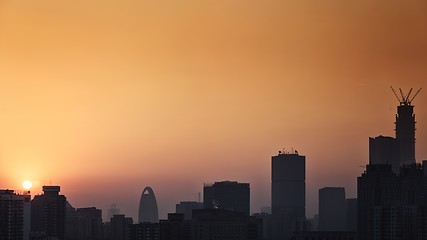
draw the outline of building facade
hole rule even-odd
[[[319,189],[319,222],[318,231],[346,231],[346,200],[345,189],[342,187],[327,187]]]
[[[139,217],[138,222],[141,223],[149,222],[150,223],[156,223],[159,221],[158,212],[158,208],[156,198],[153,190],[151,187],[147,186],[143,191],[141,195],[139,207]]]
[[[280,152],[277,156],[272,156],[272,188],[271,192],[272,210],[272,240],[287,240],[291,238],[293,232],[301,230],[305,221],[305,156],[301,156],[295,150],[295,153],[284,153]]]
[[[27,215],[30,210],[30,196],[25,194],[26,195],[21,195],[17,194],[12,190],[0,190],[0,240],[29,240],[29,228],[30,220]]]
[[[205,209],[214,208],[224,209],[231,210],[243,213],[249,216],[250,214],[250,188],[249,183],[240,183],[233,181],[224,181],[220,182],[216,182],[213,184],[204,184],[203,194],[204,206]]]
[[[66,214],[66,197],[59,194],[60,190],[60,186],[43,186],[43,195],[36,195],[31,202],[31,234],[33,237],[38,236],[45,236],[49,238],[55,238],[61,240],[65,239],[65,228],[66,222],[65,218]]]

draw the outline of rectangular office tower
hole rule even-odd
[[[277,156],[272,157],[272,210],[272,240],[287,240],[291,237],[293,232],[303,229],[302,226],[305,221],[305,156],[300,156],[295,150],[295,153],[284,153],[280,152]]]
[[[243,213],[250,216],[250,188],[249,183],[240,183],[233,181],[224,181],[222,182],[216,182],[213,184],[205,184],[203,192],[204,207],[205,209],[214,208],[231,210]]]
[[[346,231],[346,200],[345,189],[342,187],[327,187],[319,189],[319,231]]]

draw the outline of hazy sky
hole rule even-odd
[[[135,218],[140,195],[145,186],[152,186],[157,196],[161,218],[174,211],[175,203],[184,200],[197,200],[197,193],[202,191],[203,183],[224,180],[234,180],[251,183],[251,208],[255,213],[262,206],[270,205],[270,158],[283,148],[294,148],[307,157],[307,213],[309,217],[317,212],[318,189],[327,186],[345,186],[348,198],[356,196],[356,181],[368,159],[368,136],[393,135],[396,101],[389,88],[390,84],[404,89],[426,87],[414,101],[417,118],[417,161],[427,158],[427,0],[363,0],[353,1],[331,0],[262,0],[182,0],[178,1],[128,0],[0,0],[0,188],[19,189],[26,178],[34,183],[33,193],[39,193],[43,184],[59,184],[73,207],[97,206],[105,211],[111,203],[117,203],[122,212]]]

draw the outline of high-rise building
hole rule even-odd
[[[180,213],[184,214],[184,219],[187,220],[191,220],[192,218],[192,211],[195,209],[201,209],[203,208],[203,204],[202,202],[190,201],[184,201],[177,204],[176,205],[176,213]]]
[[[65,235],[65,230],[66,202],[66,197],[63,195],[59,195],[60,190],[60,186],[43,186],[43,195],[36,195],[31,202],[31,234],[34,236],[45,236],[49,238],[55,238],[61,240],[63,240]]]
[[[27,216],[30,209],[29,207],[30,197],[29,195],[20,195],[16,194],[13,190],[0,190],[0,240],[29,240],[29,220]]]
[[[346,210],[346,230],[349,231],[356,232],[357,230],[357,198],[349,198],[351,199],[347,199]]]
[[[155,195],[154,192],[151,187],[147,186],[142,192],[139,206],[139,218],[138,222],[141,223],[147,222],[152,223],[156,223],[159,221],[158,214],[158,208]]]
[[[272,240],[287,240],[291,238],[293,232],[301,230],[302,226],[305,221],[305,156],[301,156],[296,151],[293,153],[284,153],[280,152],[277,156],[272,156],[272,195],[271,199],[272,207]]]
[[[203,191],[204,209],[213,208],[226,209],[244,213],[249,216],[250,214],[250,188],[249,183],[239,183],[235,181],[224,181],[220,182],[216,182],[213,184],[205,184]]]
[[[119,214],[121,215],[115,215],[110,219],[110,223],[108,227],[108,240],[128,240],[131,233],[131,226],[133,223],[133,219],[130,217],[126,217],[125,215]]]
[[[318,231],[346,231],[346,202],[345,189],[342,187],[327,187],[319,189],[319,222]]]
[[[86,208],[68,209],[67,212],[66,236],[67,240],[101,240],[102,236],[102,210],[93,207]]]
[[[401,165],[399,155],[399,148],[398,143],[396,139],[392,137],[383,136],[379,136],[374,138],[369,138],[369,164],[388,164],[392,165],[392,168],[395,173],[398,174]]]
[[[416,162],[415,157],[415,115],[413,111],[414,106],[410,102],[404,101],[406,102],[401,102],[400,106],[397,107],[396,123],[396,139],[399,147],[400,163],[403,164],[411,164]]]
[[[192,229],[191,240],[206,240],[215,239],[232,240],[236,239],[255,240],[262,240],[263,236],[262,225],[262,220],[246,215],[245,213],[222,209],[199,209],[193,211]]]
[[[423,167],[419,164],[405,165],[401,167],[400,174],[396,175],[391,169],[391,165],[367,165],[367,169],[358,179],[358,240],[371,239],[395,239],[408,240],[427,239],[427,176],[424,169],[427,165],[427,163],[423,163]]]
[[[411,104],[421,90],[420,88],[416,93],[412,94],[413,89],[411,88],[407,95],[403,94],[402,90],[399,88],[400,94],[400,98],[394,89],[392,88],[393,91],[400,104],[397,108],[396,120],[395,124],[396,124],[395,132],[396,130],[396,139],[398,146],[399,157],[399,161],[401,165],[406,164],[411,164],[416,163],[415,152],[415,121],[414,106]]]

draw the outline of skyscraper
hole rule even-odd
[[[369,164],[388,164],[392,165],[393,171],[398,174],[400,167],[399,147],[396,139],[392,137],[383,136],[379,136],[374,138],[369,138]]]
[[[345,189],[342,187],[327,187],[319,189],[319,224],[318,231],[346,231],[346,200]]]
[[[413,111],[414,106],[409,102],[406,101],[402,103],[397,108],[398,111],[396,117],[396,139],[399,147],[400,161],[401,164],[411,164],[416,162],[415,157],[415,115]]]
[[[205,184],[204,187],[203,192],[204,208],[215,208],[232,210],[244,213],[249,216],[250,214],[250,188],[249,183],[240,183],[233,181],[224,181],[220,182],[216,182],[213,184]]]
[[[397,108],[396,120],[395,124],[396,124],[395,132],[396,130],[396,140],[398,145],[399,157],[399,161],[401,165],[406,164],[411,164],[416,163],[415,154],[415,120],[414,107],[412,103],[415,98],[421,90],[420,88],[416,93],[412,95],[412,87],[406,96],[399,88],[400,94],[400,98],[394,89],[392,88],[393,91],[400,104]]]
[[[141,223],[147,222],[152,223],[156,223],[159,221],[158,214],[158,208],[155,195],[154,192],[151,187],[147,186],[142,192],[139,206],[139,218],[138,222]]]
[[[31,203],[31,230],[32,234],[45,236],[49,238],[56,238],[60,240],[64,240],[65,232],[66,198],[64,195],[59,195],[60,190],[60,186],[43,186],[43,194],[35,196]]]
[[[20,195],[16,194],[13,190],[0,190],[0,239],[11,240],[27,240],[29,236],[28,235],[28,231],[25,231],[26,226],[25,217],[25,208],[29,200],[29,196],[25,195]]]
[[[296,151],[292,153],[284,153],[280,152],[277,156],[272,156],[272,195],[271,199],[272,203],[272,240],[287,240],[291,237],[293,232],[301,229],[302,224],[305,220],[305,156],[301,156]]]
[[[427,161],[422,167],[420,164],[404,165],[401,168],[400,174],[396,175],[391,169],[391,165],[382,165],[378,164],[368,165],[366,171],[358,179],[357,187],[358,191],[358,239],[362,240],[369,239],[399,239],[406,240],[427,239],[427,175],[427,171],[423,168],[427,166]]]

